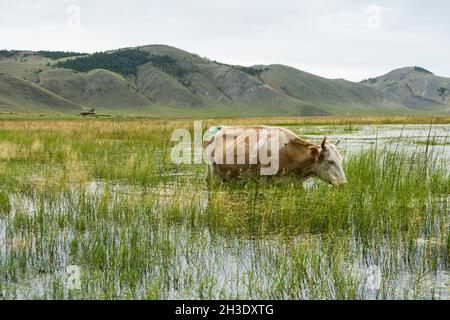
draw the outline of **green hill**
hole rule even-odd
[[[47,111],[56,112],[75,112],[79,110],[81,106],[71,101],[64,99],[57,95],[28,80],[25,80],[17,77],[4,74],[0,74],[0,111],[5,112],[5,111],[10,112],[16,111],[25,112],[43,112]]]
[[[450,103],[450,99],[447,99],[448,91],[450,91],[450,78],[439,77],[427,70],[420,67],[407,67],[394,70],[382,76],[362,81],[361,83],[369,87],[377,89],[400,100],[406,106],[413,109],[432,110],[436,111],[445,110],[449,111]],[[439,96],[439,88],[443,88],[447,95]]]
[[[340,113],[350,111],[359,111],[364,112],[372,110],[384,109],[397,110],[406,110],[405,106],[393,99],[387,101],[384,93],[379,90],[356,83],[340,79],[334,80],[321,77],[298,70],[294,68],[282,65],[271,65],[267,66],[254,66],[264,70],[259,77],[263,82],[281,92],[291,97],[304,100],[316,105],[321,106],[326,110],[331,110]]]
[[[147,106],[153,104],[133,86],[132,83],[120,75],[109,70],[97,69],[84,73],[66,69],[50,69],[39,74],[39,85],[44,88],[64,98],[75,102],[82,105],[104,108],[123,108],[139,106]]]
[[[340,79],[327,79],[283,65],[259,65],[247,67],[223,64],[167,45],[151,45],[89,54],[72,52],[30,51],[0,51],[0,110],[17,111],[41,111],[76,112],[82,107],[92,107],[113,114],[189,116],[200,115],[211,116],[296,115],[449,113],[446,97],[439,96],[438,88],[449,88],[450,79],[438,77],[421,68],[407,68],[396,70],[384,76],[356,83]]]

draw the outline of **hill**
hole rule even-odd
[[[285,65],[257,65],[248,67],[223,64],[167,45],[150,45],[91,54],[67,52],[0,50],[0,111],[44,110],[63,112],[74,112],[83,107],[94,107],[106,112],[115,114],[188,116],[193,115],[218,116],[309,115],[350,114],[384,114],[443,113],[448,112],[447,98],[439,96],[438,88],[449,88],[450,79],[437,77],[421,68],[407,68],[396,70],[384,76],[356,83],[340,79],[326,79]]]
[[[362,81],[361,83],[370,87],[375,88],[402,101],[407,107],[415,109],[426,109],[431,110],[448,108],[450,105],[450,99],[447,98],[450,88],[450,78],[438,77],[431,72],[423,68],[417,67],[407,67],[394,70],[384,75],[366,80]]]
[[[81,106],[69,100],[61,98],[61,97],[51,92],[28,80],[0,73],[0,110],[12,112],[14,111],[27,112],[43,112],[47,111],[56,112],[75,112],[80,110]]]

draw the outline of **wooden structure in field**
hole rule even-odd
[[[96,115],[96,113],[95,109],[91,108],[93,109],[83,108],[81,112],[80,113],[81,116]]]

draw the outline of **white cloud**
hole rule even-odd
[[[179,47],[219,61],[244,65],[278,63],[290,65],[309,72],[332,78],[345,78],[357,81],[391,69],[408,65],[421,65],[440,75],[450,76],[450,66],[447,61],[450,51],[450,23],[445,13],[449,11],[450,4],[443,1],[388,1],[334,1],[314,0],[302,1],[236,0],[220,1],[214,0],[130,1],[126,2],[114,0],[108,1],[67,0],[61,1],[27,1],[15,2],[0,0],[0,36],[3,48],[32,49],[70,50],[90,52],[151,43],[163,43]],[[68,30],[66,8],[72,4],[81,8],[81,28],[77,30]],[[368,28],[368,6],[381,7],[380,28]]]

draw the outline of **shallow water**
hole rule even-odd
[[[155,231],[155,237],[160,236],[171,242],[170,270],[166,270],[169,286],[159,297],[165,299],[183,299],[202,298],[198,291],[209,290],[208,298],[265,298],[279,278],[280,260],[298,244],[305,244],[311,256],[321,252],[320,239],[311,239],[309,235],[301,235],[294,239],[236,239],[213,233],[210,229],[195,230],[181,226],[169,226],[162,230]],[[412,153],[434,152],[442,163],[450,164],[450,125],[435,125],[431,128],[427,125],[383,125],[379,126],[357,125],[348,132],[342,126],[298,126],[289,128],[308,140],[319,143],[323,132],[333,142],[341,140],[339,148],[344,155],[356,154],[362,150],[373,148],[400,149]],[[425,298],[450,299],[450,270],[439,264],[434,272],[416,273],[405,267],[389,277],[384,277],[385,267],[382,263],[385,258],[382,246],[379,252],[372,252],[372,256],[363,255],[361,245],[355,242],[350,245],[349,258],[337,265],[343,276],[357,278],[362,284],[358,289],[358,297],[370,299],[385,298],[402,299]],[[115,201],[119,202],[149,194],[154,198],[152,211],[156,214],[171,206],[176,199],[179,212],[188,212],[193,203],[199,214],[208,209],[208,192],[207,188],[199,189],[186,183],[178,184],[177,179],[184,173],[164,173],[170,182],[152,187],[143,187],[98,181],[91,181],[84,186],[85,195],[94,199],[102,198],[106,193]],[[53,287],[66,281],[65,267],[71,262],[66,243],[74,237],[69,231],[58,236],[55,245],[57,267],[50,272],[32,271],[24,272],[18,271],[17,278],[12,280],[0,278],[0,292],[8,299],[51,298]],[[31,195],[9,195],[10,206],[9,221],[0,215],[0,253],[4,258],[7,254],[5,246],[8,230],[16,214],[35,215],[40,209],[55,215],[65,215],[69,208],[63,195],[59,201],[50,203],[40,201]],[[337,295],[332,292],[325,293],[335,279],[332,274],[323,276],[320,290],[305,284],[299,292],[277,291],[278,295],[269,298],[333,298]],[[420,238],[416,241],[419,247],[427,248],[441,245],[436,239]],[[137,295],[142,297],[152,278],[148,276],[138,286]],[[125,291],[117,286],[117,299],[126,297]],[[285,273],[292,276],[289,266],[292,262],[287,257]],[[319,261],[323,270],[327,270],[327,260]],[[17,247],[37,245],[22,243],[18,238]],[[443,208],[449,208],[448,199],[444,195]],[[419,143],[433,140],[435,145],[427,146]],[[204,283],[205,289],[198,289],[196,283]],[[69,295],[68,289],[62,289],[64,298]],[[162,272],[157,265],[151,272]],[[312,187],[316,182],[310,179],[307,183]],[[179,285],[192,282],[196,285]],[[73,193],[79,192],[74,188]],[[399,257],[404,253],[398,252]]]
[[[356,125],[352,127],[350,131],[345,131],[343,126],[299,126],[288,127],[301,137],[319,144],[325,134],[330,141],[334,143],[340,139],[339,149],[343,155],[347,155],[354,154],[368,149],[375,148],[381,149],[385,148],[393,151],[398,149],[412,153],[425,153],[428,147],[428,152],[433,153],[437,156],[439,160],[450,163],[450,124],[442,125],[403,125]],[[426,145],[427,141],[435,142],[435,145]]]

